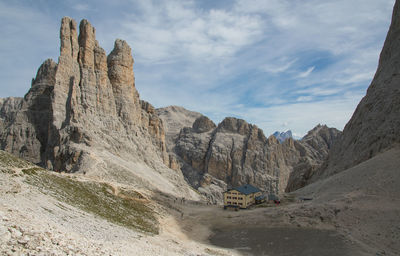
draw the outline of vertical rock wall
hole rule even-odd
[[[70,172],[81,171],[89,171],[90,165],[86,167],[82,164],[91,153],[91,149],[102,149],[119,154],[127,153],[137,157],[139,162],[143,154],[148,153],[168,165],[169,159],[166,152],[165,137],[162,122],[154,112],[154,108],[149,104],[142,103],[136,90],[131,49],[125,41],[117,39],[111,53],[107,56],[104,50],[100,47],[95,35],[95,30],[87,20],[82,20],[79,26],[79,36],[76,22],[72,18],[64,17],[61,22],[60,35],[60,56],[57,64],[50,60],[45,61],[39,69],[29,92],[20,100],[2,100],[2,124],[4,128],[1,134],[1,148],[14,154],[51,169]],[[15,109],[13,113],[10,108]]]
[[[400,1],[397,0],[394,7],[393,12],[392,22],[389,30],[380,56],[378,68],[365,97],[361,101],[357,107],[352,117],[343,130],[343,135],[333,147],[330,153],[326,165],[322,168],[313,176],[312,180],[324,178],[347,169],[367,160],[387,150],[400,144]]]

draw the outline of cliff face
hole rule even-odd
[[[176,180],[182,188],[184,182],[182,174],[166,168],[170,164],[166,149],[165,134],[162,121],[155,113],[155,109],[148,103],[140,100],[136,89],[133,68],[134,63],[129,45],[123,40],[117,39],[111,53],[107,56],[105,52],[99,45],[95,37],[95,30],[87,20],[82,20],[78,29],[76,22],[66,16],[61,22],[60,36],[61,44],[58,64],[48,59],[40,67],[29,91],[23,99],[15,98],[1,99],[0,104],[1,131],[0,138],[1,148],[35,163],[53,170],[72,172],[81,172],[96,176],[114,178],[128,183],[127,172],[132,172],[134,162],[136,168],[157,170],[158,175],[163,174],[168,181]],[[141,177],[142,183],[150,184],[153,177]]]
[[[311,131],[300,142],[290,138],[281,143],[274,136],[266,137],[261,129],[243,120],[229,117],[224,119],[217,127],[209,118],[200,115],[195,121],[193,117],[182,118],[191,111],[180,111],[182,117],[178,120],[186,120],[185,127],[181,121],[177,122],[174,118],[166,118],[176,112],[171,107],[158,110],[167,128],[167,141],[172,141],[168,149],[177,161],[177,166],[181,169],[189,183],[212,200],[217,201],[221,199],[219,194],[228,187],[237,186],[250,183],[267,192],[278,193],[285,191],[291,191],[304,186],[305,181],[324,161],[333,142],[340,132],[334,129],[319,125]],[[167,127],[173,127],[172,131]]]
[[[373,80],[367,91],[366,95],[361,101],[357,107],[352,117],[343,130],[343,135],[333,147],[328,160],[325,166],[319,170],[313,178],[315,180],[329,176],[354,166],[371,158],[399,144],[400,142],[400,2],[396,1],[393,12],[392,22],[380,56],[379,64]]]
[[[314,129],[310,130],[300,141],[296,141],[296,148],[299,153],[297,162],[293,165],[293,169],[288,180],[286,188],[286,192],[291,192],[305,186],[315,172],[323,165],[327,158],[331,148],[341,135],[340,131],[334,128],[329,128],[325,125],[317,125]]]
[[[216,127],[207,117],[201,117],[193,123],[193,128],[186,128],[182,129],[176,142],[176,146],[175,150],[177,154],[181,158],[200,174],[206,173],[233,186],[237,186],[246,183],[250,183],[262,187],[263,190],[278,191],[278,182],[276,170],[272,166],[268,166],[264,160],[268,153],[266,151],[267,140],[262,131],[255,126],[249,124],[243,120],[232,118],[226,118]]]

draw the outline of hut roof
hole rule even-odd
[[[243,185],[239,187],[233,188],[233,190],[236,190],[243,194],[247,195],[258,192],[262,192],[259,189],[249,184],[244,184],[246,185]]]

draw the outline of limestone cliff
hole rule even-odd
[[[295,142],[295,146],[298,152],[296,163],[293,166],[293,170],[290,175],[286,188],[286,192],[291,192],[305,186],[313,174],[323,165],[327,158],[331,148],[341,135],[340,131],[334,128],[329,128],[325,125],[317,125],[314,129],[310,130],[301,140]]]
[[[354,166],[398,145],[400,142],[400,2],[397,0],[394,7],[392,21],[380,56],[378,68],[365,96],[358,105],[352,117],[343,130],[343,134],[330,152],[328,160],[324,167],[319,170],[313,178],[314,181],[337,173]]]
[[[316,126],[302,141],[297,141],[290,138],[281,143],[274,136],[266,137],[261,129],[243,120],[230,117],[224,119],[217,127],[208,117],[200,115],[196,120],[191,116],[184,119],[184,115],[192,112],[185,110],[179,110],[180,116],[178,121],[173,118],[166,118],[176,115],[174,110],[170,107],[158,110],[167,128],[167,141],[172,141],[168,149],[170,153],[177,160],[177,164],[184,174],[189,183],[207,196],[211,200],[218,201],[222,191],[229,187],[250,183],[259,187],[266,192],[280,193],[286,190],[291,190],[303,186],[303,177],[313,172],[324,161],[333,142],[337,137],[340,131],[324,126]],[[186,120],[184,128],[182,120]]]
[[[156,115],[154,107],[140,99],[136,89],[133,68],[134,61],[131,54],[131,49],[125,41],[117,39],[111,53],[107,56],[95,38],[95,30],[87,20],[82,20],[79,27],[73,19],[64,16],[61,22],[60,37],[61,45],[58,63],[47,59],[40,67],[29,91],[23,99],[9,98],[0,100],[0,115],[1,121],[0,142],[1,148],[35,163],[53,170],[69,172],[79,172],[99,178],[134,183],[144,187],[151,187],[166,190],[192,193],[186,184],[181,173],[172,170],[167,167],[170,161],[166,149],[164,126],[161,119]]]

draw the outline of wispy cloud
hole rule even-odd
[[[268,133],[281,129],[289,129],[298,134],[303,134],[315,124],[322,123],[342,128],[370,83],[378,62],[378,56],[388,28],[394,0],[381,1],[371,0],[310,0],[300,1],[278,0],[190,1],[135,0],[125,1],[89,0],[84,2],[76,0],[58,1],[44,0],[33,3],[27,0],[17,1],[0,0],[0,32],[3,36],[0,42],[0,73],[3,83],[0,97],[11,95],[22,95],[29,89],[30,81],[41,62],[48,57],[57,57],[59,47],[58,28],[61,17],[67,15],[76,19],[87,18],[95,27],[99,42],[109,53],[116,38],[125,39],[132,47],[135,64],[136,85],[142,97],[157,107],[174,104],[207,114],[217,122],[225,116],[238,116],[256,124]]]
[[[267,136],[278,130],[284,130],[296,128],[295,133],[300,137],[306,134],[308,130],[309,130],[318,124],[326,124],[331,127],[335,127],[339,129],[343,129],[345,124],[350,118],[358,102],[363,95],[361,94],[345,94],[337,97],[333,97],[323,101],[299,102],[277,106],[265,107],[255,107],[246,109],[236,113],[237,116],[244,117],[251,122],[256,124],[264,128],[264,131]],[[285,123],[281,121],[285,119]]]
[[[195,59],[198,61],[211,61],[217,58],[221,58],[230,57],[236,53],[243,47],[254,43],[262,34],[261,19],[257,16],[229,12],[225,10],[218,10],[212,9],[206,10],[197,8],[193,2],[171,1],[159,1],[155,2],[151,1],[140,1],[136,2],[140,15],[132,19],[131,15],[126,15],[120,19],[123,30],[122,35],[130,41],[134,41],[137,55],[141,60],[150,63],[155,63],[163,62],[167,59],[175,62],[185,59]]]
[[[300,73],[297,77],[300,78],[305,78],[309,76],[313,71],[315,68],[315,66],[309,68],[305,71]]]
[[[267,64],[261,67],[261,71],[262,70],[269,73],[276,74],[284,72],[288,70],[289,70],[289,68],[293,66],[293,65],[297,60],[295,59],[290,61],[282,63]]]
[[[3,37],[0,41],[0,75],[2,82],[0,93],[0,97],[15,96],[23,96],[29,89],[31,80],[36,74],[36,70],[45,59],[55,57],[55,52],[58,48],[58,25],[54,24],[49,17],[43,16],[41,12],[24,5],[12,4],[8,1],[0,1],[0,22],[3,26],[0,26],[0,33]]]
[[[299,96],[296,101],[301,102],[308,102],[313,100],[313,97],[311,96]]]
[[[81,3],[79,3],[77,4],[72,6],[72,8],[78,11],[88,11],[90,7],[89,6],[89,5]]]

